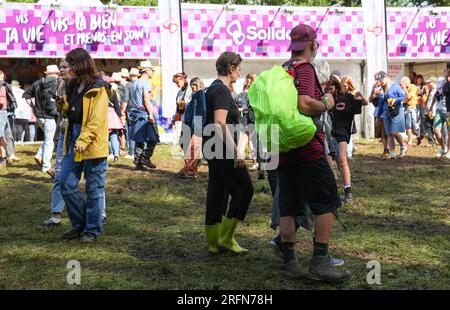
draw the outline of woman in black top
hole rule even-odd
[[[362,107],[368,104],[360,92],[356,92],[354,95],[349,92],[345,92],[341,83],[333,76],[332,76],[326,87],[326,92],[330,93],[333,96],[336,103],[331,111],[333,124],[332,127],[332,136],[338,145],[336,148],[338,150],[339,164],[342,174],[344,186],[344,201],[348,203],[352,203],[351,178],[350,169],[347,160],[347,147],[351,137],[352,131],[352,125],[355,114],[360,114]]]
[[[206,93],[206,126],[203,138],[203,154],[208,161],[209,177],[207,194],[205,227],[210,254],[219,253],[219,248],[238,254],[243,254],[249,251],[239,246],[234,237],[235,231],[239,222],[244,220],[250,204],[254,191],[251,179],[245,164],[245,158],[243,154],[238,154],[237,137],[238,130],[230,131],[230,125],[239,125],[240,112],[231,94],[230,85],[236,82],[240,74],[242,58],[237,54],[230,52],[224,52],[215,63],[219,78],[213,82]],[[231,195],[231,200],[228,207],[228,199]],[[210,136],[212,131],[214,135]]]

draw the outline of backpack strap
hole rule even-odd
[[[324,96],[324,92],[321,86],[316,72],[314,66],[310,63],[305,61],[299,60],[295,60],[295,61],[288,65],[289,66],[284,67],[288,74],[292,76],[294,79],[294,84],[297,86],[295,87],[299,86],[296,77],[296,69],[304,65],[308,65],[312,67],[314,71],[315,75],[316,84],[322,96],[323,94]]]

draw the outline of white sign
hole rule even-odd
[[[402,64],[396,63],[398,64],[389,64],[388,66],[388,70],[387,72],[389,77],[394,81],[398,83],[399,83],[402,77],[404,77],[405,66]]]

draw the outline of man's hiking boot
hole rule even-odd
[[[281,275],[283,279],[287,280],[302,279],[306,277],[307,273],[306,269],[302,269],[301,265],[297,259],[294,259],[288,263],[283,265]]]
[[[347,281],[351,278],[352,274],[349,270],[341,270],[337,269],[333,266],[332,266],[330,257],[326,256],[315,256],[311,261],[308,274],[307,279],[312,282],[340,283]]]

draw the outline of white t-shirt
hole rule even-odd
[[[17,107],[15,111],[15,115],[16,119],[23,119],[27,120],[31,119],[32,113],[32,109],[23,97],[24,92],[21,88],[14,86],[13,85],[12,90],[12,91],[17,103]]]

